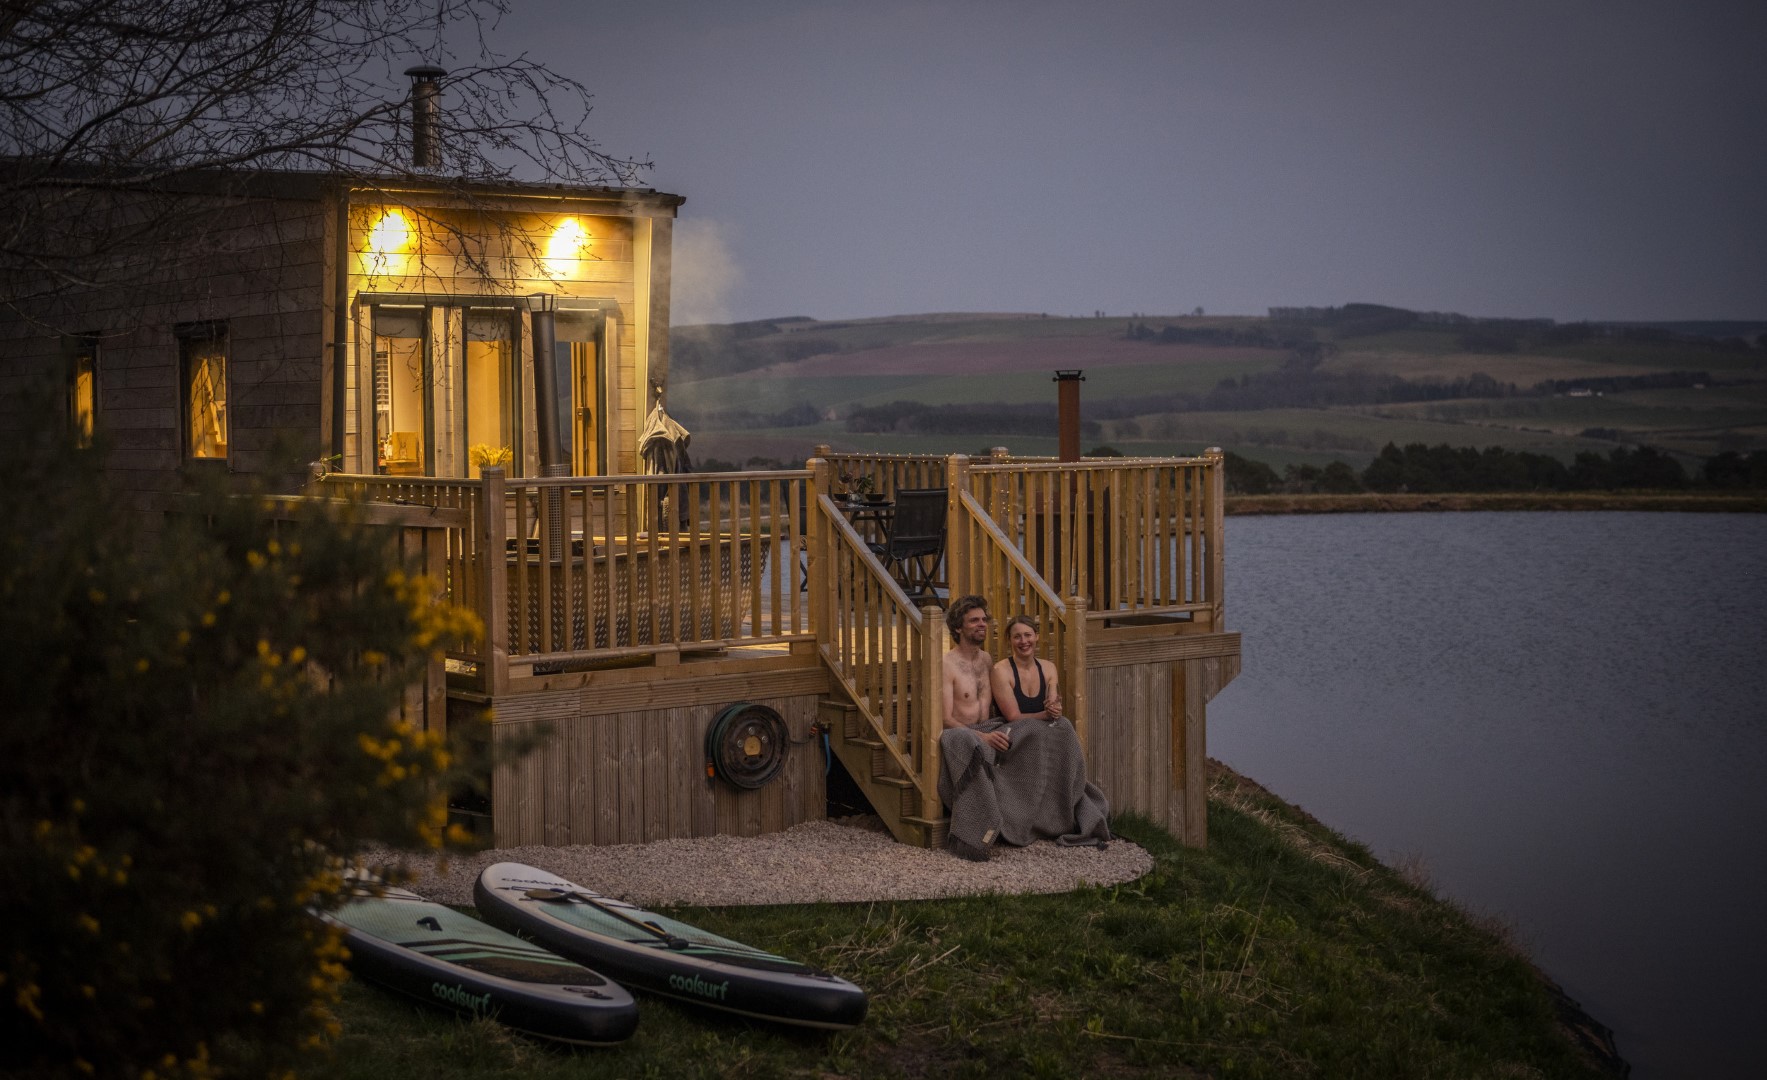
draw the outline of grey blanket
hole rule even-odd
[[[996,718],[975,727],[944,729],[940,739],[941,767],[939,794],[952,815],[946,846],[966,859],[987,859],[989,846],[996,840],[1024,847],[1040,839],[1054,839],[1058,844],[1101,846],[1110,840],[1108,801],[1097,786],[1087,781],[1080,743],[1070,720],[1023,720],[1010,724]],[[1008,728],[1012,743],[1009,750],[999,755],[973,732]]]

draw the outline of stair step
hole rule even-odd
[[[879,776],[875,775],[871,778],[874,782],[902,789],[912,789],[916,786],[913,781],[904,777]]]

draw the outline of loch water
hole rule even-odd
[[[1767,1007],[1767,560],[1767,514],[1586,513],[1394,514],[1229,518],[1226,535],[1228,629],[1243,632],[1243,673],[1209,705],[1208,751],[1388,860],[1418,859],[1439,894],[1511,925],[1521,946],[1614,1035],[1636,1078],[1767,1076],[1761,1014]]]

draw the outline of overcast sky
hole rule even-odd
[[[635,5],[520,0],[491,40],[582,80],[595,94],[594,127],[605,151],[653,159],[649,185],[687,197],[677,230],[676,323],[806,315],[824,319],[938,311],[1263,313],[1267,307],[1364,301],[1469,314],[1587,319],[1767,318],[1767,3],[1706,0],[1220,0],[863,0],[651,0]]]

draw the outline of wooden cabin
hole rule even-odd
[[[34,372],[65,381],[70,424],[105,431],[130,508],[153,515],[187,469],[271,472],[276,440],[290,440],[317,459],[314,477],[290,482],[304,497],[357,499],[426,566],[441,598],[477,611],[488,630],[482,640],[453,642],[405,707],[427,727],[459,724],[490,709],[495,742],[539,736],[539,748],[489,777],[489,807],[462,809],[497,845],[611,843],[779,830],[826,814],[826,775],[837,756],[899,840],[933,846],[946,826],[936,790],[944,598],[984,594],[999,625],[1020,611],[1037,616],[1096,779],[1117,809],[1145,812],[1191,844],[1205,843],[1205,705],[1239,670],[1239,637],[1224,628],[1221,457],[1080,461],[817,453],[802,470],[647,474],[639,444],[667,382],[670,234],[680,197],[636,189],[418,186],[366,190],[314,175],[279,173],[186,193],[204,227],[167,243],[164,264],[130,286],[56,297],[54,319],[0,321],[0,348],[14,392]],[[939,551],[924,567],[931,590],[911,596],[872,546],[888,523],[845,502],[839,476],[872,476],[874,492],[940,491]]]

